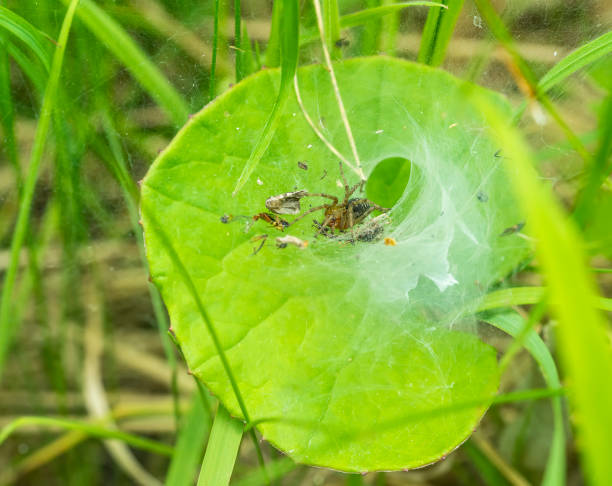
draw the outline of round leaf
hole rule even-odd
[[[470,89],[509,112],[502,97],[461,82],[444,72],[389,58],[349,60],[334,67],[365,176],[372,176],[361,193],[358,188],[352,197],[368,197],[378,204],[393,203],[385,217],[372,215],[346,232],[320,232],[312,222],[325,220],[324,210],[315,211],[281,232],[262,218],[254,221],[252,216],[265,211],[268,197],[299,190],[345,197],[339,161],[312,129],[294,95],[288,100],[273,141],[244,187],[232,198],[231,193],[270,113],[281,78],[278,70],[266,70],[249,77],[194,116],[152,166],[142,185],[142,214],[152,277],[162,293],[171,317],[173,331],[190,368],[235,415],[242,414],[193,294],[195,289],[214,325],[249,413],[266,439],[299,462],[350,471],[412,468],[436,461],[467,439],[499,385],[495,350],[481,341],[459,317],[469,302],[476,302],[489,285],[506,275],[525,256],[525,242],[509,229],[521,221],[505,181],[501,157],[478,111],[464,99]],[[327,70],[319,65],[298,69],[300,91],[305,110],[325,138],[350,161],[351,150]],[[300,199],[301,212],[332,202],[330,198],[307,196]],[[277,247],[275,238],[290,234],[308,245]],[[350,187],[360,182],[355,171],[343,166]],[[358,240],[372,228],[370,241]],[[281,216],[289,222],[298,216]]]

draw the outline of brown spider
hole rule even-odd
[[[361,189],[366,181],[360,182],[352,187],[348,185],[341,162],[340,171],[344,185],[345,192],[344,199],[340,203],[338,197],[324,193],[310,193],[303,190],[271,197],[266,202],[266,207],[271,211],[277,214],[298,214],[300,209],[299,200],[303,197],[323,197],[331,200],[331,203],[319,205],[303,213],[289,223],[289,227],[309,214],[325,209],[323,223],[316,223],[319,233],[330,234],[335,229],[342,231],[349,229],[353,231],[354,226],[362,223],[369,214],[376,210],[386,213],[390,208],[385,208],[365,198],[351,197],[357,189]]]

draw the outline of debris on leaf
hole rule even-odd
[[[291,235],[287,235],[283,237],[276,237],[276,243],[277,247],[282,249],[287,247],[290,244],[295,246],[301,249],[305,249],[308,245],[308,241],[303,240]]]
[[[387,246],[396,246],[397,242],[393,237],[385,237],[384,240],[384,244]]]
[[[300,199],[308,195],[307,190],[301,190],[297,191],[291,192],[269,197],[265,203],[266,208],[276,214],[299,214],[300,210]]]

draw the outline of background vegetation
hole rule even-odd
[[[167,317],[156,290],[148,283],[138,219],[138,180],[188,117],[236,81],[265,66],[279,66],[280,24],[278,3],[175,0],[76,1],[60,0],[0,0],[0,118],[2,125],[0,160],[0,267],[4,280],[0,318],[0,427],[0,484],[188,484],[197,474],[207,440],[212,444],[202,476],[233,470],[232,450],[221,441],[241,434],[228,421],[217,421],[209,439],[216,405],[214,399],[197,391],[167,333]],[[440,66],[457,76],[505,93],[517,108],[517,127],[531,146],[531,153],[513,131],[499,130],[500,142],[517,161],[519,193],[533,224],[539,252],[536,260],[511,278],[510,285],[535,288],[490,296],[490,307],[513,306],[538,331],[555,356],[560,356],[562,377],[571,377],[571,407],[563,400],[567,435],[566,451],[554,457],[566,458],[566,465],[550,463],[551,432],[555,426],[546,400],[513,401],[493,406],[472,438],[446,460],[422,470],[354,476],[296,465],[262,442],[268,477],[282,484],[537,484],[551,467],[565,470],[567,484],[606,484],[611,428],[609,330],[592,308],[595,278],[602,296],[610,295],[612,247],[610,157],[612,134],[612,8],[607,1],[577,1],[447,2],[449,10],[409,7],[375,19],[371,10],[360,18],[348,14],[379,6],[377,1],[324,1],[325,11],[344,15],[328,15],[328,42],[334,58],[384,54]],[[487,340],[506,353],[502,391],[513,391],[544,386],[537,363],[505,334],[490,329]],[[323,61],[311,2],[300,5],[300,64]],[[243,440],[233,472],[235,484],[265,484],[252,441]],[[565,213],[531,181],[522,163],[532,161],[553,190]],[[572,433],[575,418],[581,428],[580,451]],[[599,296],[597,307],[612,310],[611,300]],[[527,346],[519,325],[513,332]]]

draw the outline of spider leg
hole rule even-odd
[[[355,220],[354,215],[353,206],[350,206],[348,211],[349,225],[351,232],[351,243],[354,244],[355,242],[355,234],[354,230]]]
[[[330,215],[329,216],[328,215],[320,226],[319,229],[315,235],[315,237],[316,237],[323,232],[326,228],[331,229],[327,226],[333,217],[334,216]]]
[[[348,184],[348,182],[345,176],[342,164],[340,161],[340,171],[344,185],[345,192],[345,196],[343,204],[346,206],[350,197],[358,188],[362,188],[366,181],[362,180],[351,188]]]
[[[307,196],[312,197],[324,197],[330,199],[334,201],[333,205],[337,205],[338,203],[338,198],[335,196],[324,193],[307,193]]]
[[[329,204],[325,204],[310,209],[299,216],[289,223],[289,227],[290,226],[292,225],[306,216],[314,212],[331,207]]]

